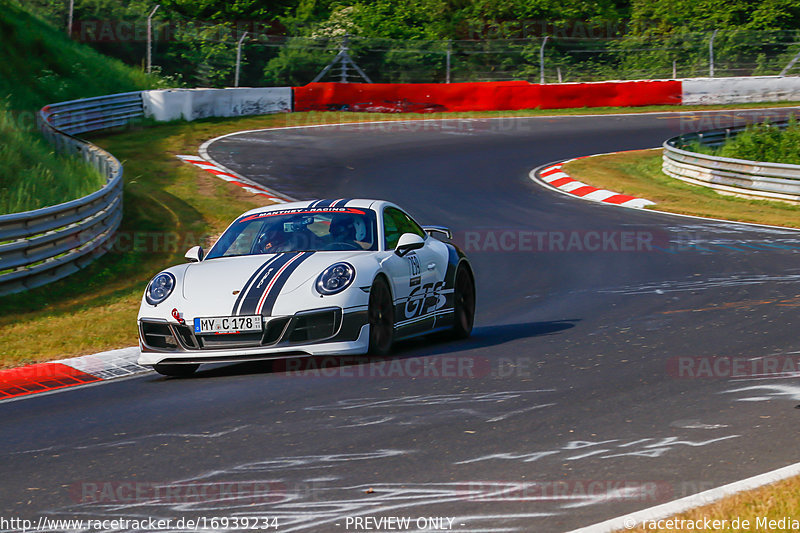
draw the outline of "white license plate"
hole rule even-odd
[[[263,330],[261,314],[252,316],[215,317],[203,318],[194,318],[194,332],[200,334],[223,334],[253,332],[259,332]]]

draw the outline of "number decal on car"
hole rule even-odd
[[[409,265],[410,277],[409,286],[413,287],[419,285],[421,281],[421,269],[418,257],[412,252],[406,256]]]

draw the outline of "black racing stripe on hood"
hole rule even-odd
[[[243,316],[252,315],[254,314],[259,301],[266,290],[271,280],[280,269],[284,265],[290,260],[295,257],[295,253],[284,253],[275,257],[265,268],[261,270],[260,275],[254,280],[243,299],[241,305],[237,314]]]
[[[271,316],[274,305],[284,286],[293,273],[299,266],[301,264],[314,254],[316,252],[310,251],[308,252],[303,252],[299,258],[291,263],[280,275],[273,285],[262,306],[261,313],[264,316]]]
[[[352,198],[345,198],[334,202],[336,205],[336,207],[345,207],[347,203],[354,199]]]
[[[276,256],[268,259],[258,268],[255,271],[242,288],[233,307],[231,314],[233,316],[237,315],[241,303],[254,282],[265,270],[271,262],[278,258]]]

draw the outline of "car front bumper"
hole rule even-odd
[[[158,364],[227,362],[317,355],[350,354],[367,353],[369,341],[369,329],[366,309],[344,311],[340,308],[326,308],[297,313],[291,316],[268,317],[264,330],[258,333],[219,335],[197,335],[189,325],[162,319],[141,317],[138,322],[141,353],[138,364],[148,366]]]

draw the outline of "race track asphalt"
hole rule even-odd
[[[0,405],[0,516],[29,518],[268,517],[277,519],[278,531],[385,531],[390,516],[429,526],[438,518],[451,531],[557,532],[584,526],[796,462],[800,388],[796,377],[777,373],[800,355],[799,232],[679,217],[590,203],[548,190],[528,179],[528,171],[546,163],[594,153],[652,147],[679,133],[748,120],[749,113],[718,113],[437,121],[247,132],[214,141],[208,152],[219,164],[296,199],[358,197],[388,198],[409,210],[422,223],[449,226],[472,259],[479,292],[474,335],[466,341],[418,340],[401,344],[394,356],[381,360],[318,361],[329,368],[300,374],[270,362],[212,366],[190,379],[167,379],[153,374]],[[730,377],[732,363],[741,377]]]

